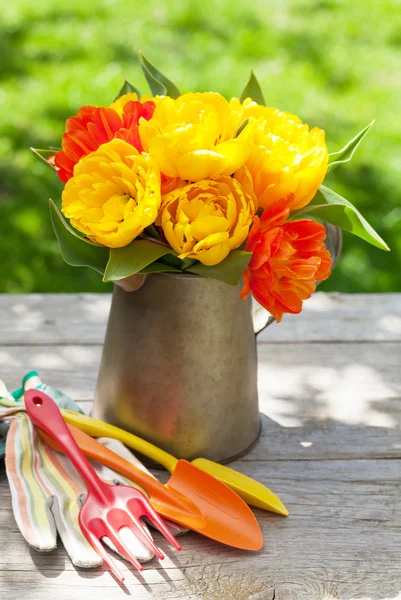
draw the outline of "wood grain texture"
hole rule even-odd
[[[303,312],[299,315],[286,315],[280,325],[274,324],[259,335],[259,342],[346,341],[401,341],[401,294],[344,294],[318,292],[305,303]],[[30,295],[0,295],[0,328],[3,344],[92,344],[103,343],[111,296],[107,294],[34,294]]]
[[[264,551],[250,554],[224,547],[192,533],[183,540],[184,551],[178,555],[161,543],[168,556],[164,564],[153,562],[146,566],[144,578],[150,589],[142,589],[138,584],[138,577],[119,561],[126,574],[128,587],[135,598],[198,598],[202,600],[248,600],[247,588],[258,589],[260,594],[275,590],[276,598],[293,598],[305,600],[322,600],[326,598],[393,598],[401,588],[401,571],[398,561],[401,538],[401,508],[399,497],[400,460],[303,461],[273,461],[267,464],[247,463],[246,472],[266,483],[266,470],[270,471],[269,484],[278,491],[290,510],[290,517],[285,519],[256,510],[266,541]],[[103,569],[87,572],[73,568],[61,548],[49,555],[30,551],[16,529],[11,512],[7,506],[10,497],[1,479],[0,544],[8,550],[0,568],[0,591],[9,591],[11,583],[21,590],[27,590],[30,583],[29,599],[52,598],[55,594],[62,599],[73,593],[75,598],[85,598],[90,589],[98,598],[125,597]],[[229,596],[230,584],[234,584],[233,595]]]
[[[16,344],[28,345],[45,344],[99,344],[103,342],[111,299],[110,294],[33,294],[29,295],[0,295],[0,329],[2,336],[1,344]]]
[[[130,596],[144,600],[395,600],[401,592],[401,512],[400,491],[401,469],[401,295],[345,296],[319,293],[306,304],[304,314],[268,328],[259,340],[259,389],[264,433],[252,452],[231,466],[271,487],[288,506],[291,515],[287,520],[256,509],[264,533],[265,547],[261,553],[250,554],[227,548],[192,533],[183,540],[184,552],[177,554],[157,538],[166,554],[164,563],[153,561],[145,567],[143,578],[119,562],[127,577],[127,591],[120,587],[104,569],[86,571],[72,566],[62,547],[49,555],[30,550],[18,531],[11,510],[10,495],[3,467],[0,474],[0,599],[53,600],[116,599]],[[0,296],[0,375],[11,388],[18,387],[22,376],[28,369],[37,369],[45,381],[66,391],[90,411],[110,299],[108,295]],[[163,481],[168,475],[157,471]]]

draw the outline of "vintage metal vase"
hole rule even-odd
[[[247,452],[259,437],[261,424],[258,407],[257,380],[257,358],[251,299],[244,301],[239,296],[241,284],[236,287],[211,279],[188,275],[154,274],[147,276],[142,286],[134,292],[127,292],[115,285],[94,403],[93,416],[131,431],[180,458],[192,459],[202,457],[221,462],[226,462]],[[335,263],[341,249],[341,231],[332,226],[326,226],[328,235],[326,242]],[[263,310],[257,317],[258,324],[254,328],[260,330],[272,321]]]
[[[212,279],[188,275],[152,274],[147,277],[142,287],[134,292],[127,292],[115,285],[95,398],[93,415],[137,434],[180,458],[192,459],[200,456],[219,461],[226,461],[247,451],[258,438],[260,431],[260,418],[258,409],[256,344],[251,312],[251,300],[245,301],[239,297],[240,286],[235,287]]]

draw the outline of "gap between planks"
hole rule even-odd
[[[257,339],[257,346],[272,346],[270,345],[280,346],[303,345],[301,344],[314,345],[322,344],[329,345],[345,345],[350,346],[358,344],[359,345],[366,345],[373,344],[377,345],[394,344],[401,344],[401,340],[384,340],[371,338],[373,339],[336,340],[302,339],[289,341],[287,340],[279,340]],[[14,348],[23,347],[34,347],[38,346],[63,347],[75,346],[92,347],[102,347],[104,343],[96,342],[74,341],[59,342],[45,341],[47,342],[40,341],[36,342],[32,341],[23,343],[19,342],[6,342],[2,341],[0,347],[10,347]]]

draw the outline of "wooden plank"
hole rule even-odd
[[[401,508],[399,500],[399,482],[401,471],[401,394],[400,295],[347,296],[316,294],[306,305],[302,316],[287,317],[282,325],[266,329],[259,347],[259,383],[261,410],[265,414],[262,438],[251,453],[231,466],[271,487],[283,500],[291,511],[288,520],[256,510],[267,543],[262,553],[250,554],[229,549],[190,533],[183,541],[184,550],[179,556],[160,542],[167,555],[163,565],[156,562],[147,565],[142,579],[119,562],[127,577],[128,593],[140,600],[268,600],[395,599],[401,588],[401,568],[398,560],[401,537]],[[107,295],[81,295],[0,297],[0,326],[3,344],[0,348],[1,375],[10,387],[18,387],[23,373],[35,367],[46,382],[61,388],[90,409],[110,299]],[[0,598],[35,600],[66,600],[124,598],[126,594],[103,569],[85,571],[73,568],[62,548],[49,555],[30,551],[16,528],[10,506],[10,496],[4,472],[0,470],[0,589]]]
[[[298,315],[285,315],[281,324],[274,323],[259,335],[258,342],[300,342],[304,341],[315,342],[356,342],[379,341],[401,341],[401,294],[346,294],[317,292],[310,299],[305,302],[302,313]]]
[[[304,344],[259,345],[259,391],[261,411],[284,426],[297,426],[310,420],[324,422],[336,421],[350,425],[376,426],[401,429],[401,379],[400,375],[401,347],[400,343],[322,344]]]
[[[259,389],[261,412],[269,417],[264,419],[264,434],[256,447],[248,456],[248,460],[282,459],[305,460],[312,459],[369,457],[374,458],[397,457],[401,455],[401,382],[399,368],[401,361],[401,345],[397,343],[376,344],[299,344],[275,345],[273,353],[269,344],[259,346]],[[93,397],[101,351],[100,346],[36,346],[34,352],[31,347],[0,347],[1,376],[11,389],[18,388],[22,377],[28,369],[37,369],[44,382],[58,387],[73,398],[82,401],[87,413]]]
[[[318,292],[304,304],[304,311],[299,315],[286,315],[281,324],[275,324],[265,330],[259,337],[260,342],[340,341],[362,342],[371,341],[401,341],[401,294],[342,294]],[[109,294],[34,294],[30,295],[0,295],[0,328],[3,344],[95,344],[103,342],[111,298]]]
[[[99,344],[103,342],[111,300],[111,294],[45,294],[13,295],[0,295],[0,327],[2,344],[20,344],[25,345],[48,344]]]
[[[154,561],[145,567],[143,578],[147,587],[140,585],[141,576],[128,571],[123,562],[118,562],[126,574],[128,589],[137,599],[246,600],[256,599],[309,600],[364,598],[368,599],[395,598],[401,588],[401,567],[398,559],[401,540],[401,506],[399,500],[399,483],[401,460],[272,461],[268,465],[255,462],[246,464],[248,474],[263,479],[266,469],[271,470],[275,488],[281,487],[280,493],[290,510],[290,517],[285,519],[260,511],[256,511],[266,542],[263,552],[251,554],[224,547],[192,533],[182,539],[184,550],[178,555],[160,542],[167,555],[164,565]],[[100,599],[125,597],[125,593],[102,568],[92,571],[74,570],[61,548],[51,554],[41,554],[29,549],[17,531],[10,509],[10,500],[3,473],[0,477],[1,502],[0,515],[0,547],[8,549],[1,554],[0,573],[0,596],[9,599],[43,600],[86,599],[90,593]]]
[[[76,400],[92,400],[94,392],[101,355],[101,346],[61,345],[16,346],[0,346],[0,375],[10,390],[20,387],[22,378],[29,370],[37,370],[44,382],[59,388]]]

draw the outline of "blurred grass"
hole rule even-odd
[[[68,0],[15,0],[2,6],[0,26],[0,256],[0,292],[48,292],[109,291],[94,271],[69,267],[62,261],[50,223],[47,199],[60,196],[61,186],[49,171],[29,154],[29,146],[59,145],[65,119],[83,104],[107,104],[113,100],[125,77],[143,90],[147,89],[138,64],[137,49],[141,49],[183,90],[217,90],[229,97],[240,94],[252,67],[256,72],[268,103],[298,114],[305,122],[325,128],[330,152],[338,149],[374,117],[377,123],[350,166],[339,168],[325,181],[355,204],[388,243],[393,251],[386,254],[349,235],[344,236],[343,256],[329,281],[321,289],[349,292],[400,291],[401,243],[401,110],[401,4],[396,0],[279,0],[235,0],[149,0],[145,3],[132,0]]]

